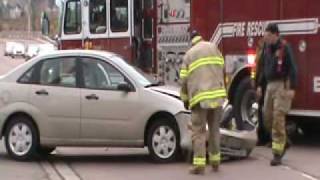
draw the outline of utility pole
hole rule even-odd
[[[31,12],[32,14],[31,9],[31,0],[28,0],[26,7],[25,5],[27,13],[27,17],[28,21],[27,19],[28,24],[27,29],[28,27],[28,36],[30,39],[31,27]]]

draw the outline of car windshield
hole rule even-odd
[[[159,84],[157,82],[152,76],[147,74],[143,72],[139,69],[131,65],[130,65],[124,60],[121,57],[117,56],[113,56],[112,58],[123,67],[130,76],[131,77],[135,79],[138,83],[145,87],[155,84]]]

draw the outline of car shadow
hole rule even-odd
[[[110,155],[69,155],[57,154],[53,154],[46,157],[43,157],[42,160],[46,159],[50,162],[57,162],[62,161],[70,163],[113,163],[111,164],[119,163],[119,164],[123,163],[130,164],[135,163],[135,164],[139,163],[140,164],[153,163],[151,159],[148,155],[116,155],[118,154]]]
[[[52,154],[50,155],[41,159],[42,160],[47,160],[50,162],[62,162],[82,164],[98,163],[109,164],[128,164],[143,165],[147,164],[152,165],[157,165],[180,164],[190,164],[191,166],[191,161],[186,157],[181,158],[175,161],[168,163],[160,163],[153,161],[149,155],[147,154],[110,154],[106,155],[102,154],[96,155],[80,155],[60,154]],[[246,158],[227,158],[223,160],[223,164],[247,162],[258,161],[258,157],[250,156]]]

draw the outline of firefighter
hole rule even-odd
[[[257,91],[258,106],[258,127],[257,131],[258,141],[257,145],[263,145],[267,144],[271,141],[270,136],[270,135],[266,130],[263,119],[263,108],[265,93],[267,84],[265,79],[263,77],[261,80],[260,86],[261,90]],[[259,77],[262,75],[262,56],[264,51],[265,43],[263,39],[261,39],[258,43],[256,51],[256,60],[255,58],[256,65],[255,72],[252,72],[251,76],[254,83],[254,85],[253,85],[256,89],[257,90],[257,86]]]
[[[180,72],[181,94],[181,98],[184,102],[186,109],[191,109],[192,113],[192,123],[191,128],[192,132],[193,156],[193,164],[190,170],[191,174],[205,174],[206,158],[206,126],[208,123],[209,135],[208,141],[209,145],[209,162],[213,169],[213,171],[218,171],[220,163],[220,145],[219,122],[221,117],[222,105],[226,96],[223,73],[224,60],[221,54],[215,45],[209,42],[205,42],[202,38],[196,31],[191,31],[192,47],[186,54],[183,61]]]
[[[291,48],[286,41],[279,36],[279,30],[277,24],[272,23],[267,26],[264,37],[266,44],[262,58],[263,58],[262,69],[262,73],[258,80],[258,91],[261,95],[263,79],[265,79],[267,83],[266,93],[265,95],[263,111],[264,111],[264,119],[266,127],[272,135],[272,150],[274,156],[270,163],[271,166],[281,165],[281,160],[287,149],[288,140],[286,134],[285,117],[291,107],[292,100],[295,94],[295,88],[297,84],[297,73],[296,66]]]

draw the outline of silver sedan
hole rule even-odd
[[[127,63],[120,57],[112,53],[105,52],[78,50],[69,50],[67,51],[58,51],[36,57],[13,70],[4,76],[0,77],[0,135],[4,138],[7,151],[12,158],[19,160],[30,159],[36,155],[50,153],[58,146],[85,146],[90,147],[97,146],[120,147],[148,147],[151,156],[155,161],[166,162],[171,161],[177,158],[183,148],[190,146],[190,136],[186,126],[190,121],[190,113],[184,109],[183,103],[178,99],[177,89],[158,85]]]

